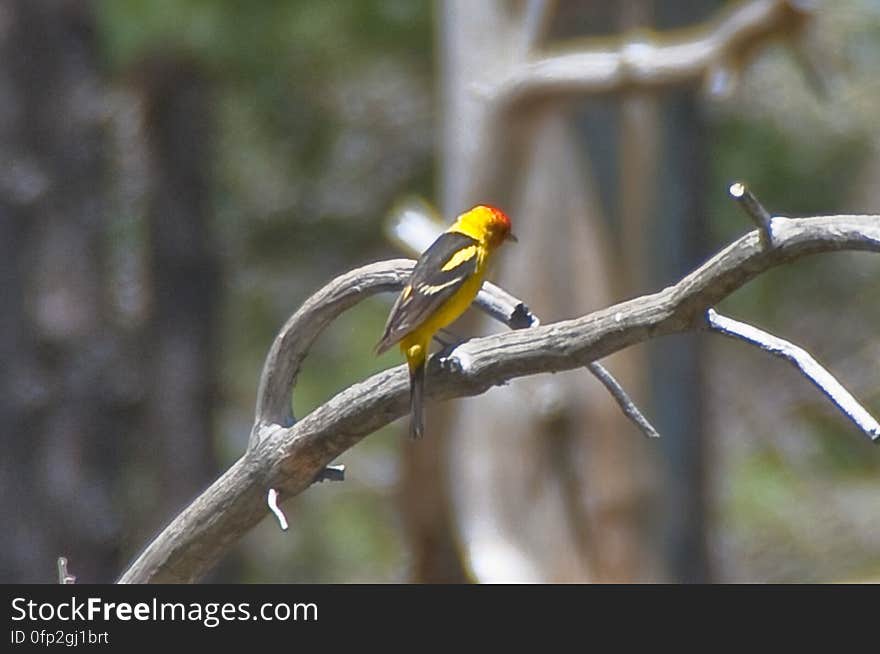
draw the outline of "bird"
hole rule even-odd
[[[478,205],[463,213],[423,252],[391,309],[381,338],[375,348],[377,356],[397,344],[408,362],[410,386],[410,437],[416,440],[424,434],[423,401],[425,370],[429,347],[437,332],[449,325],[465,312],[479,292],[494,254],[505,241],[517,241],[511,230],[511,220],[501,209],[488,205]]]

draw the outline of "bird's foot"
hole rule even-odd
[[[468,371],[471,365],[471,359],[467,352],[451,347],[439,352],[437,358],[438,365],[441,370],[448,373],[459,374]]]

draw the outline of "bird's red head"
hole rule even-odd
[[[488,205],[478,205],[465,214],[461,217],[477,224],[480,230],[484,232],[486,236],[486,240],[493,246],[497,246],[506,240],[517,240],[511,231],[511,222],[508,216],[500,209],[496,207]]]
[[[492,221],[500,231],[505,231],[509,233],[511,228],[511,222],[508,216],[499,208],[488,205],[481,205],[492,214]]]

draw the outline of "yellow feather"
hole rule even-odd
[[[457,252],[441,267],[441,271],[446,272],[453,269],[470,260],[477,254],[478,245],[473,245],[462,249]]]

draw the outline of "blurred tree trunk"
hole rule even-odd
[[[118,108],[100,75],[90,3],[47,0],[9,0],[0,11],[0,260],[3,271],[0,341],[2,357],[0,503],[8,524],[0,541],[0,580],[14,582],[49,582],[57,579],[55,557],[68,556],[70,571],[85,583],[114,580],[126,557],[216,474],[210,424],[214,377],[214,329],[219,280],[209,226],[210,111],[204,80],[184,62],[169,60],[142,78],[139,138],[126,141],[124,156],[144,161],[142,169],[131,171],[108,157],[120,128]],[[139,172],[143,206],[112,204],[121,186],[136,186],[125,173]],[[150,262],[148,272],[128,264],[139,257]],[[121,297],[144,295],[152,284],[152,301]],[[135,235],[119,233],[126,219]],[[139,307],[126,313],[125,301]]]
[[[706,129],[697,88],[663,95],[636,91],[625,94],[620,101],[618,203],[625,298],[646,293],[682,277],[704,260],[707,253],[704,202],[709,160],[706,144]],[[659,548],[666,577],[679,582],[709,582],[706,525],[705,447],[702,390],[703,355],[700,335],[669,338],[661,347],[651,346],[648,352],[638,351],[639,367],[649,372],[638,380],[640,391],[665,438],[657,446],[664,456],[658,466],[660,499],[656,504],[651,539],[663,544]],[[620,4],[620,28],[626,33],[651,27],[658,19],[665,29],[688,26],[700,20],[693,3],[666,2],[656,12],[649,0],[630,0]],[[719,3],[710,1],[701,6],[702,18],[708,18]]]
[[[211,229],[211,178],[213,133],[209,84],[193,62],[182,56],[158,55],[142,64],[138,75],[146,156],[147,181],[146,202],[152,300],[148,329],[150,391],[146,403],[146,432],[151,445],[149,455],[162,488],[158,506],[151,507],[151,530],[172,517],[217,475],[212,420],[215,401],[215,360],[217,313],[220,288],[219,265]]]
[[[449,406],[430,407],[428,447],[413,448],[409,456],[418,460],[421,481],[406,488],[407,497],[427,515],[452,501],[454,522],[423,519],[421,543],[441,544],[446,552],[457,551],[479,580],[630,580],[651,577],[652,559],[642,526],[649,476],[641,473],[643,446],[602,389],[586,372],[519,380],[501,390]],[[449,1],[440,5],[440,38],[443,93],[443,207],[448,219],[478,202],[496,203],[509,211],[522,242],[507,251],[493,278],[526,300],[545,321],[560,320],[600,307],[612,299],[611,283],[621,272],[606,256],[609,246],[591,176],[561,107],[537,103],[516,113],[495,114],[480,93],[524,61],[542,26],[527,14],[535,3]],[[613,367],[626,383],[631,377],[625,356],[615,358]],[[467,336],[475,333],[476,319],[468,316],[455,328]],[[429,554],[416,550],[416,560]]]
[[[698,334],[665,338],[662,346],[653,348],[651,353],[652,411],[665,438],[660,445],[664,458],[663,488],[665,499],[662,524],[658,525],[669,575],[676,582],[706,583],[711,580],[707,547],[707,508],[706,451],[708,439],[705,433],[704,346],[702,336]],[[664,165],[659,182],[663,187],[657,220],[653,227],[657,246],[654,265],[658,288],[696,268],[708,256],[705,202],[709,162],[706,127],[700,100],[694,90],[675,93],[665,104]]]
[[[651,227],[656,219],[656,203],[660,129],[657,93],[633,90],[620,97],[620,116],[618,130],[619,165],[617,170],[618,206],[618,219],[620,238],[620,251],[622,258],[621,297],[634,297],[653,290],[651,239]],[[619,4],[616,23],[623,33],[649,29],[653,22],[653,3],[649,0],[627,0]],[[641,361],[639,365],[647,365],[647,361]]]
[[[2,513],[6,518],[0,542],[3,581],[54,581],[56,556],[69,556],[71,571],[84,581],[109,581],[119,569],[118,541],[123,521],[114,498],[122,454],[131,433],[131,400],[117,374],[127,361],[107,317],[102,279],[105,217],[105,97],[97,67],[92,17],[87,3],[59,3],[53,0],[7,0],[0,11],[0,199],[0,236],[3,243],[3,341],[2,436]]]
[[[210,80],[190,57],[172,52],[150,54],[134,67],[116,97],[117,175],[117,213],[130,218],[137,253],[123,251],[123,256],[141,256],[130,275],[138,278],[141,307],[131,317],[141,338],[142,376],[145,388],[137,442],[133,443],[126,484],[131,520],[126,536],[126,554],[131,557],[163,525],[215,478],[218,470],[213,425],[216,402],[217,328],[221,287],[220,266],[213,235],[212,188],[214,126]],[[208,580],[227,579],[237,562],[230,558]]]
[[[707,539],[707,449],[709,440],[705,432],[704,350],[702,336],[672,337],[651,351],[652,412],[662,432],[664,510],[658,513],[657,528],[669,577],[676,582],[704,583],[712,580]],[[661,165],[657,177],[655,217],[647,231],[653,247],[652,266],[653,287],[658,288],[682,276],[702,263],[709,253],[706,199],[710,170],[709,133],[699,86],[669,92],[662,102]],[[711,17],[723,4],[717,0],[703,0],[697,3],[684,0],[675,0],[657,5],[656,22],[663,29],[673,29],[698,23]]]

